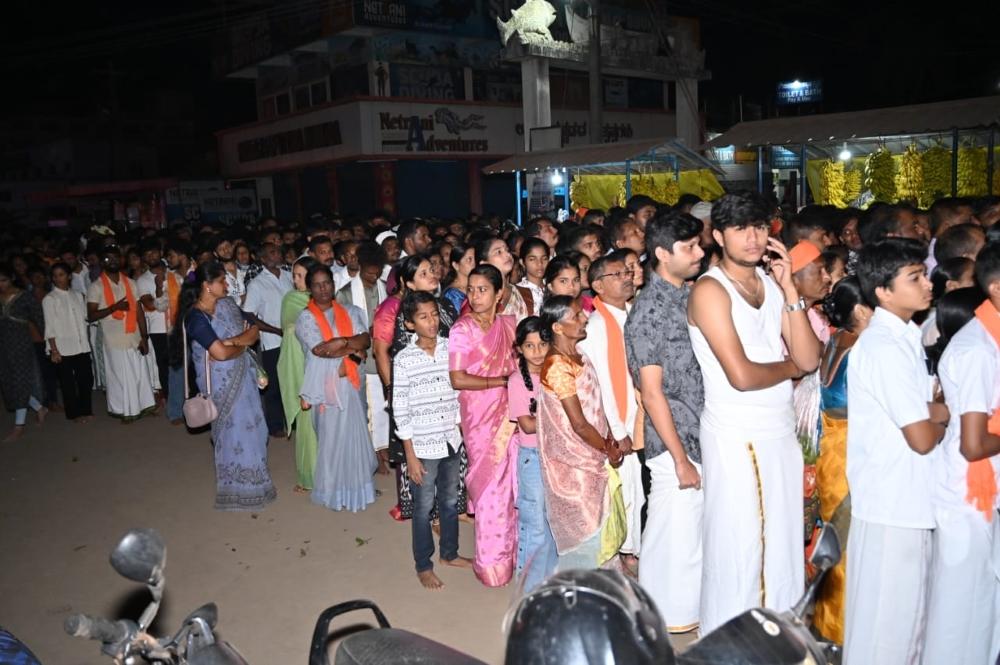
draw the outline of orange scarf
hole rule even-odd
[[[115,311],[110,315],[117,320],[125,319],[125,332],[129,334],[133,333],[137,331],[137,308],[135,299],[129,283],[129,278],[123,274],[119,273],[124,286],[125,294],[129,307],[128,312]],[[109,308],[117,302],[113,293],[112,288],[111,281],[106,274],[102,271],[101,276],[106,304]]]
[[[339,333],[344,337],[352,337],[354,333],[349,314],[346,309],[334,300],[332,304],[335,324]],[[334,338],[333,332],[324,313],[314,300],[310,299],[307,309],[311,312],[321,332],[324,342],[328,342]],[[355,389],[360,389],[360,377],[358,369],[358,364],[347,356],[342,358],[345,367],[346,375]]]
[[[169,270],[165,275],[166,287],[168,302],[167,319],[171,328],[173,327],[176,321],[179,303],[180,289],[179,278]]]
[[[609,367],[613,393],[620,419],[624,422],[627,416],[628,378],[628,372],[623,331],[613,314],[598,296],[593,299],[594,308],[604,320],[607,331],[607,347]]]
[[[967,472],[967,492],[966,501],[973,505],[978,511],[982,512],[989,523],[992,519],[993,511],[998,490],[993,466],[989,458],[970,463]],[[986,300],[975,310],[975,316],[991,336],[996,344],[1000,347],[1000,317],[997,310],[990,301]],[[988,423],[988,432],[995,435],[1000,434],[1000,409],[996,409],[990,417]]]

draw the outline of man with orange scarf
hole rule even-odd
[[[155,409],[155,400],[149,366],[145,359],[149,346],[146,319],[140,308],[138,284],[121,272],[121,258],[118,246],[111,244],[104,247],[101,256],[102,274],[89,287],[87,296],[88,322],[100,321],[103,339],[107,389],[108,414],[128,423]]]
[[[979,254],[975,266],[977,280],[987,297],[970,321],[951,339],[938,365],[940,381],[951,416],[932,475],[932,504],[936,525],[933,535],[933,560],[924,663],[967,665],[996,662],[1000,651],[1000,518],[998,514],[997,489],[1000,476],[1000,286],[1000,243],[987,245]]]
[[[630,307],[627,302],[634,296],[635,288],[625,262],[626,250],[618,250],[601,257],[591,264],[588,274],[589,282],[596,295],[594,302],[595,308],[588,320],[585,339],[578,343],[578,350],[587,356],[596,370],[604,409],[612,434],[617,441],[629,440],[627,448],[631,449],[638,408],[634,384],[627,365],[624,328]],[[634,575],[639,572],[635,558],[640,554],[641,511],[645,501],[641,479],[641,466],[637,455],[626,455],[619,470],[626,513],[626,538],[620,550],[625,564]]]

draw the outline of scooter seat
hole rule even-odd
[[[369,629],[342,639],[335,653],[335,665],[486,665],[486,663],[455,650],[445,645],[408,631],[394,628]]]

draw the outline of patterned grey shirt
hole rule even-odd
[[[704,404],[704,392],[702,375],[690,341],[687,322],[687,307],[690,290],[687,284],[678,289],[651,270],[646,285],[637,298],[625,324],[624,333],[628,365],[636,386],[640,385],[639,371],[644,366],[657,365],[662,367],[662,391],[668,402],[678,435],[688,456],[692,461],[700,463],[699,423]],[[647,461],[666,451],[666,447],[647,414],[644,423],[644,440]]]

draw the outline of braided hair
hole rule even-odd
[[[542,321],[538,316],[529,316],[522,320],[517,326],[515,334],[515,350],[518,356],[518,363],[522,378],[526,387],[529,392],[534,392],[533,382],[527,365],[527,361],[523,354],[519,352],[519,347],[523,345],[530,334],[538,332],[541,337]],[[531,416],[535,416],[537,409],[537,401],[533,396],[529,403],[529,412]]]

